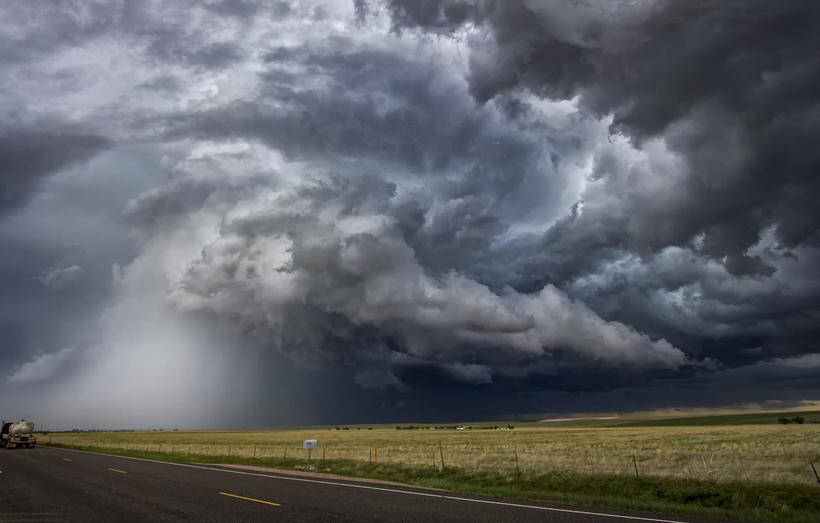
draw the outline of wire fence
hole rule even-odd
[[[360,445],[323,445],[311,452],[314,465],[325,461],[340,460],[376,464],[386,464],[417,468],[426,467],[439,471],[446,469],[494,472],[514,476],[528,476],[548,473],[629,475],[641,477],[692,478],[720,481],[766,482],[820,485],[817,469],[820,465],[820,450],[803,458],[787,457],[774,453],[751,456],[708,453],[653,451],[637,451],[629,455],[594,449],[586,452],[548,452],[538,448],[480,445],[450,445],[438,443],[421,445],[364,446]],[[218,444],[94,440],[65,434],[48,436],[44,441],[71,445],[86,445],[107,449],[181,455],[264,459],[274,461],[308,460],[308,451],[296,444],[278,445],[224,443]]]

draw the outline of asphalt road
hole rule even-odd
[[[497,522],[502,521],[601,522],[682,521],[674,516],[644,516],[596,510],[588,510],[457,495],[436,491],[376,484],[299,477],[282,474],[240,471],[205,465],[184,465],[45,447],[33,449],[0,449],[0,522],[71,521],[97,522],[152,521],[358,521],[425,522],[442,521]]]

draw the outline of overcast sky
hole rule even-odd
[[[0,417],[29,417],[53,427],[203,427],[492,418],[520,415],[774,401],[786,405],[820,396],[820,1],[539,0],[35,1],[2,2],[0,19]]]

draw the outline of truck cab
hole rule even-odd
[[[0,447],[17,448],[23,447],[28,448],[34,448],[38,439],[33,434],[34,424],[21,419],[18,423],[3,421],[0,430]]]
[[[0,430],[0,448],[7,447],[9,436],[9,429],[12,423],[13,422],[2,421],[2,427]]]

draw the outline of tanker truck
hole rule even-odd
[[[34,427],[34,422],[26,420],[22,420],[18,422],[2,422],[2,428],[0,431],[0,447],[17,448],[23,447],[28,448],[34,448],[38,439],[33,435]]]

